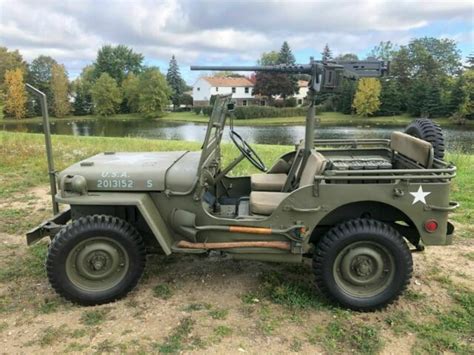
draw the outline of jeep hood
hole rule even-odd
[[[87,180],[87,191],[161,191],[168,189],[175,191],[187,191],[192,185],[196,178],[200,156],[200,152],[172,151],[174,152],[111,152],[101,153],[79,162],[62,171],[59,175],[59,180],[63,187],[65,178],[70,178],[79,174]]]

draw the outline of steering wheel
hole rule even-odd
[[[249,144],[236,132],[234,130],[230,130],[230,136],[231,140],[244,157],[258,169],[263,172],[267,171],[266,167],[262,160]]]

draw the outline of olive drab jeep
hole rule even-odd
[[[447,215],[459,205],[449,199],[450,180],[455,177],[456,168],[443,160],[444,151],[442,131],[428,119],[417,119],[405,132],[393,132],[389,139],[314,140],[315,111],[314,94],[318,91],[336,91],[343,78],[376,77],[386,73],[386,62],[320,62],[312,60],[307,65],[248,67],[191,67],[197,70],[215,70],[260,71],[311,75],[305,137],[290,151],[274,158],[274,164],[267,168],[258,154],[232,126],[232,95],[217,96],[201,151],[149,152],[104,152],[81,161],[56,174],[52,160],[49,165],[54,207],[58,214],[26,234],[29,245],[46,236],[52,237],[46,263],[48,278],[53,288],[64,298],[82,305],[94,305],[113,301],[125,296],[137,284],[145,267],[146,255],[152,252],[205,254],[215,250],[236,259],[300,263],[306,258],[312,258],[316,286],[328,298],[347,308],[363,311],[380,309],[395,301],[406,288],[412,273],[412,251],[422,251],[425,245],[446,245],[451,243],[454,229]],[[220,146],[227,120],[230,124],[230,138],[241,154],[228,165],[222,166]],[[245,158],[262,172],[245,176],[229,176],[229,172]],[[65,206],[60,213],[57,204]],[[31,92],[42,95],[30,87]],[[44,109],[45,123],[48,117]]]

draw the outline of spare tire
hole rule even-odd
[[[432,144],[434,152],[434,157],[438,159],[443,159],[445,154],[445,149],[444,136],[442,131],[439,125],[434,122],[430,119],[426,118],[420,118],[415,120],[405,129],[405,133],[421,139],[426,141]]]

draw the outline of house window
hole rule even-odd
[[[234,87],[232,87],[232,93],[236,93],[236,88]]]
[[[197,87],[197,91],[200,91],[200,87]]]
[[[248,94],[249,92],[249,87],[245,87],[245,93]]]
[[[298,105],[302,105],[303,104],[303,100],[302,99],[298,99]]]
[[[248,104],[247,100],[243,100],[242,103],[243,106],[247,106]]]
[[[216,92],[218,92],[219,91],[219,87],[216,87]]]
[[[261,100],[260,105],[262,106],[266,106],[266,101],[265,100]]]

